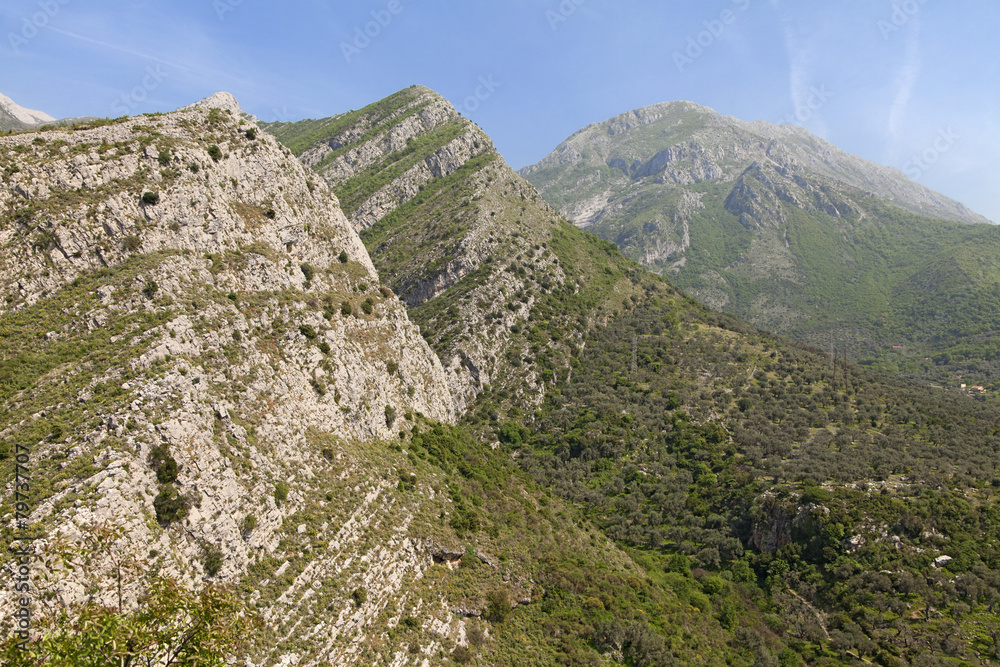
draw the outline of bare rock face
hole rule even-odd
[[[14,384],[5,384],[0,440],[30,444],[33,474],[56,480],[30,519],[49,537],[38,545],[42,551],[67,541],[81,543],[94,525],[116,525],[122,532],[114,548],[193,585],[203,578],[237,582],[253,567],[286,556],[278,550],[291,518],[334,492],[345,524],[319,526],[299,520],[304,537],[342,546],[314,559],[318,564],[285,593],[298,602],[263,600],[261,606],[275,623],[297,624],[301,590],[335,585],[333,575],[344,571],[370,590],[369,604],[357,619],[349,598],[331,627],[361,628],[434,560],[407,535],[420,501],[399,512],[393,505],[392,464],[376,468],[363,445],[392,440],[412,428],[415,413],[445,423],[455,418],[449,377],[392,291],[380,281],[367,252],[330,190],[272,138],[256,130],[229,95],[218,95],[179,112],[0,138],[0,310],[5,350],[38,361]],[[92,569],[72,573],[54,568],[53,593],[63,601],[83,600],[96,586],[107,603],[111,594],[98,556]],[[169,484],[185,507],[175,516],[165,516],[157,500],[168,489],[153,467],[154,450],[169,452],[178,468]],[[369,554],[370,522],[390,526],[394,538]],[[361,658],[331,645],[325,653],[334,664],[349,664]],[[458,637],[461,623],[442,611],[441,635]],[[205,553],[222,554],[218,571],[207,570]],[[358,569],[360,557],[380,563],[367,574]],[[19,327],[45,327],[37,341]],[[0,605],[5,613],[13,601],[5,590]]]
[[[223,91],[224,92],[218,92],[204,99],[187,106],[182,107],[179,111],[185,111],[201,109],[208,110],[215,108],[228,112],[235,118],[240,118],[256,124],[257,119],[243,110],[238,101],[231,93]]]

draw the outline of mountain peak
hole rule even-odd
[[[220,91],[192,104],[180,108],[179,111],[185,111],[199,109],[203,109],[218,108],[232,112],[235,117],[246,118],[256,120],[253,116],[247,113],[243,110],[235,96],[228,92],[224,91]]]
[[[8,114],[18,121],[30,126],[39,125],[56,121],[55,118],[43,112],[29,109],[20,106],[10,98],[0,93],[0,109]]]

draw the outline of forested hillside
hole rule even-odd
[[[472,339],[506,341],[482,366],[467,357],[482,377],[459,425],[471,438],[494,445],[580,525],[589,525],[627,551],[643,575],[623,580],[604,573],[602,565],[567,555],[547,563],[557,572],[539,605],[517,608],[506,623],[493,624],[495,643],[477,647],[481,664],[601,664],[598,658],[632,664],[843,664],[875,660],[880,664],[943,664],[1000,658],[996,625],[1000,539],[996,502],[1000,486],[1000,419],[989,405],[964,395],[882,375],[813,346],[773,336],[700,305],[663,280],[622,257],[611,245],[559,219],[489,152],[441,178],[428,181],[361,233],[383,279],[400,292],[427,340],[443,358],[462,357]],[[546,651],[515,651],[526,621],[542,627],[552,643]],[[676,597],[703,620],[697,625],[654,599]],[[540,381],[529,395],[515,380],[529,377]],[[362,155],[368,138],[338,149]],[[402,184],[388,181],[383,187],[402,193]]]

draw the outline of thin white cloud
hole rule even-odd
[[[255,86],[257,81],[235,77],[232,72],[214,70],[204,67],[204,62],[210,62],[211,58],[195,57],[195,63],[190,64],[166,59],[149,53],[145,53],[69,31],[49,26],[47,29],[68,37],[123,54],[161,64],[174,70],[185,71],[203,78],[217,82],[227,81],[247,86]]]
[[[822,136],[827,135],[827,127],[819,115],[814,98],[811,73],[813,56],[810,49],[801,44],[792,19],[789,15],[781,10],[780,0],[771,0],[771,5],[778,14],[782,24],[786,49],[789,60],[789,74],[790,94],[793,110],[789,117],[799,124],[810,123],[816,133]]]
[[[903,124],[915,86],[921,73],[920,38],[921,26],[920,15],[916,14],[912,17],[906,38],[904,63],[895,80],[896,94],[889,113],[888,126],[888,132],[891,142],[890,151],[893,163],[897,160],[904,134]]]

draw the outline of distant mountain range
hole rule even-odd
[[[93,116],[85,116],[57,119],[45,112],[28,109],[21,106],[7,96],[0,94],[0,132],[19,131],[55,124],[69,124],[97,119]]]
[[[740,121],[689,102],[671,102],[635,110],[578,131],[537,164],[520,170],[549,202],[576,224],[618,245],[626,255],[663,275],[701,301],[766,328],[840,350],[891,370],[945,377],[970,372],[977,377],[1000,378],[992,362],[1000,353],[994,341],[1000,332],[1000,229],[959,203],[909,180],[902,172],[852,156],[799,127]],[[974,369],[952,361],[975,361]]]

